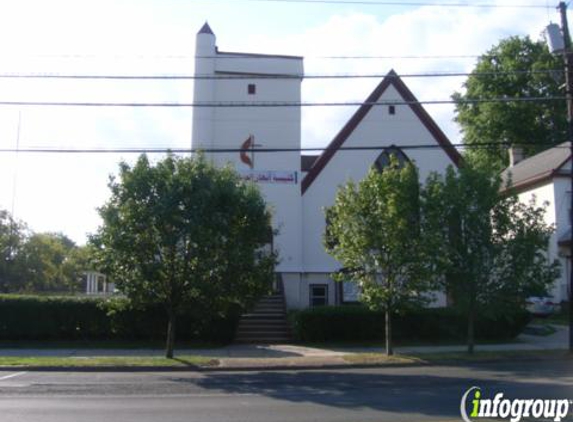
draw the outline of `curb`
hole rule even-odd
[[[0,372],[9,371],[42,372],[198,372],[202,370],[201,367],[182,366],[182,367],[149,366],[76,366],[78,367],[70,366],[0,366]]]
[[[446,365],[451,366],[476,365],[515,362],[537,362],[549,360],[554,361],[561,361],[572,360],[570,355],[545,357],[539,356],[512,356],[504,358],[476,360],[467,359],[438,359],[430,361],[401,363],[350,363],[346,362],[318,364],[313,365],[307,364],[281,364],[233,366],[202,366],[190,365],[177,367],[161,366],[133,366],[121,365],[111,366],[4,366],[0,366],[0,372],[9,371],[48,372],[232,372],[267,371],[312,371],[342,369],[361,369],[418,367]]]
[[[185,367],[145,366],[84,366],[80,367],[66,366],[59,367],[53,366],[35,366],[31,367],[21,366],[0,366],[0,372],[9,371],[44,372],[242,372],[265,371],[303,371],[322,370],[345,369],[357,369],[380,368],[386,367],[390,368],[424,366],[430,366],[434,364],[430,363],[387,364],[381,363],[379,364],[336,364],[314,365],[285,365],[235,366],[195,367],[189,366]]]

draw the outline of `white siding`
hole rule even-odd
[[[303,256],[304,270],[308,272],[329,273],[340,268],[339,264],[323,250],[322,240],[325,227],[324,208],[332,205],[338,189],[349,180],[359,181],[365,176],[382,150],[363,150],[361,151],[338,151],[310,186],[303,196]],[[409,106],[397,104],[395,115],[389,115],[387,106],[373,107],[354,131],[347,139],[343,146],[388,146],[392,144],[399,146],[417,144],[436,146],[436,141]],[[433,171],[443,172],[452,162],[443,149],[438,147],[418,150],[404,150],[408,157],[418,165],[421,183]],[[381,101],[394,101],[399,102],[404,100],[391,85],[382,96]]]
[[[299,103],[301,99],[301,80],[297,78],[291,79],[263,79],[257,75],[303,75],[302,59],[276,56],[251,56],[217,52],[214,34],[197,34],[196,74],[207,76],[236,76],[241,73],[241,79],[197,79],[194,94],[196,103],[213,101],[218,104],[225,103],[255,103],[262,102]],[[194,109],[192,146],[196,148],[238,149],[251,134],[260,148],[300,148],[301,114],[300,107],[199,107]],[[297,184],[259,184],[260,188],[273,213],[273,226],[280,232],[273,243],[279,254],[280,261],[277,272],[301,272],[301,211],[300,188],[300,151],[276,153],[254,152],[254,170],[285,170],[296,172],[299,180]],[[247,164],[241,162],[239,152],[208,154],[205,155],[219,165],[231,164],[238,170],[249,170]],[[252,95],[248,93],[248,84],[256,84],[256,93]]]
[[[533,187],[519,194],[518,197],[521,202],[528,204],[534,197],[537,207],[547,203],[545,218],[545,223],[555,227],[555,231],[551,237],[548,252],[548,258],[552,261],[556,259],[561,263],[561,275],[555,282],[549,293],[555,301],[560,302],[568,299],[569,260],[558,247],[558,239],[565,235],[569,227],[569,210],[571,198],[570,194],[571,188],[569,179],[556,177],[544,184]]]
[[[333,203],[338,188],[350,179],[357,181],[364,177],[382,150],[366,151],[338,151],[301,197],[300,152],[254,153],[254,170],[298,172],[298,184],[259,184],[263,193],[273,211],[273,226],[281,232],[275,239],[275,247],[280,253],[277,271],[282,273],[288,308],[300,308],[309,306],[309,287],[313,284],[328,284],[329,304],[335,304],[337,287],[330,278],[331,273],[339,268],[339,264],[325,253],[322,243],[325,221],[323,209]],[[301,76],[303,72],[302,59],[282,56],[252,56],[235,53],[222,53],[217,50],[215,35],[201,32],[197,35],[196,74],[200,76],[231,76],[240,74],[242,79],[195,79],[194,103],[251,103],[256,102],[301,103]],[[260,148],[288,148],[299,149],[301,145],[301,107],[196,107],[193,111],[192,147],[207,149],[239,148],[252,135]],[[395,114],[389,114],[388,105],[373,107],[346,140],[344,146],[377,146],[427,144],[433,148],[418,150],[403,150],[419,169],[422,182],[432,170],[442,172],[453,162],[443,150],[437,146],[437,141],[408,105],[395,105]],[[241,162],[239,152],[205,155],[220,166],[229,163],[242,172],[248,170],[248,166]],[[397,89],[390,84],[379,101],[404,101]],[[295,78],[264,78],[260,75],[297,75]],[[257,85],[255,95],[248,93],[249,84]]]

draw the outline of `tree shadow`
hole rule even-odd
[[[491,361],[464,363],[463,366],[478,374],[493,371],[502,373],[502,379],[519,380],[534,380],[538,377],[546,378],[550,378],[554,381],[555,385],[569,385],[569,393],[573,393],[573,356],[566,351],[552,352],[547,351],[548,356],[544,356],[544,351],[539,351],[539,357],[520,358],[518,354],[513,360],[508,359],[497,361]],[[551,360],[549,356],[555,356]]]
[[[486,397],[502,391],[507,398],[564,398],[563,386],[540,382],[523,381],[515,377],[500,380],[478,379],[467,377],[432,375],[424,374],[425,369],[420,369],[414,374],[396,374],[394,370],[385,374],[383,370],[315,371],[211,373],[200,379],[177,379],[173,382],[192,383],[204,389],[233,394],[254,394],[292,403],[314,404],[348,410],[361,410],[368,409],[381,412],[417,414],[421,415],[458,418],[460,414],[460,402],[464,392],[473,386],[480,386]],[[569,396],[573,396],[573,385],[568,390]]]

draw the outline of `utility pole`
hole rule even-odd
[[[564,46],[563,54],[565,66],[565,80],[567,108],[567,139],[570,144],[571,164],[570,174],[571,180],[570,205],[569,211],[570,227],[569,233],[571,237],[569,245],[570,250],[569,263],[569,344],[569,351],[573,353],[573,73],[572,75],[573,67],[572,58],[571,39],[568,27],[567,12],[567,6],[565,2],[560,2],[558,7],[561,18],[561,29],[563,38]]]

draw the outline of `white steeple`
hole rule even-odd
[[[194,96],[193,101],[197,104],[214,102],[215,96],[215,82],[213,78],[215,74],[216,38],[207,21],[197,34],[196,39],[195,62],[195,76],[206,77],[206,79],[195,79],[194,84]],[[197,149],[208,149],[213,147],[213,131],[214,109],[210,107],[195,107],[193,111],[192,148]]]

